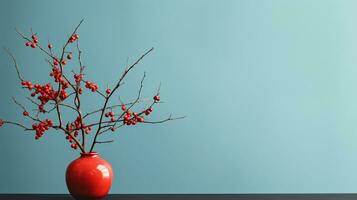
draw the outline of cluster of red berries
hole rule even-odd
[[[151,107],[149,108],[144,111],[145,115],[149,115],[153,112],[153,108]]]
[[[29,89],[30,90],[32,90],[34,87],[30,81],[23,81],[22,80],[21,85]]]
[[[72,35],[69,39],[69,42],[72,43],[77,40],[79,39],[79,35],[77,34]]]
[[[60,60],[56,57],[54,57],[53,61],[53,65],[56,66],[57,66],[61,63],[63,66],[67,64],[67,61],[63,59],[64,60],[58,61]]]
[[[36,139],[37,141],[39,138],[43,136],[44,132],[51,128],[53,125],[52,121],[53,120],[47,119],[43,121],[42,121],[38,124],[33,124],[32,127],[36,132],[35,140]]]
[[[71,137],[69,134],[66,136],[66,140],[68,140],[71,145],[71,148],[76,149],[78,148],[78,146],[75,142]],[[75,131],[73,136],[76,137],[78,136],[78,131]]]
[[[4,121],[0,119],[0,127],[1,127],[6,123]]]
[[[52,71],[49,75],[52,77],[54,77],[55,81],[55,82],[59,82],[62,81],[62,74],[60,69],[56,67],[54,67],[53,66]]]
[[[123,123],[127,125],[136,125],[138,121],[139,122],[143,122],[144,120],[145,119],[137,114],[137,113],[129,111],[130,110],[127,110],[125,105],[122,105],[121,108],[124,113],[125,111],[125,114],[123,118]]]
[[[123,123],[127,125],[136,125],[138,121],[139,122],[143,122],[144,120],[144,118],[140,116],[136,113],[135,112],[131,112],[128,110],[127,110],[125,115],[123,119],[124,119]]]
[[[78,145],[74,142],[72,143],[71,144],[71,148],[76,149],[78,148]],[[71,141],[73,139],[68,140]]]
[[[83,128],[85,133],[88,134],[89,134],[92,129],[92,127],[91,126],[87,126],[83,121],[81,117],[78,116],[74,122],[74,127],[75,125],[76,130],[78,130],[82,128]]]
[[[55,57],[53,60],[53,64],[54,66],[58,66],[59,64],[59,59]]]
[[[89,81],[84,82],[86,83],[85,86],[85,87],[89,89],[93,92],[96,92],[98,90],[98,86],[95,84]]]
[[[32,42],[29,41],[25,43],[25,46],[31,46],[31,48],[36,48],[37,46],[38,41],[39,41],[37,36],[36,35],[32,35],[31,39],[32,37]]]
[[[44,106],[48,101],[53,100],[55,99],[57,95],[55,91],[53,89],[50,83],[48,83],[44,85],[36,84],[35,85],[36,90],[32,93],[31,94],[32,97],[34,97],[38,94],[40,95],[36,98],[38,99],[42,102],[41,103],[39,106],[39,111],[41,112],[45,112]]]
[[[63,101],[64,100],[69,96],[67,92],[63,89],[61,89],[58,96],[59,96],[59,98]]]
[[[74,129],[72,128],[74,128],[72,124],[67,124],[67,130],[68,132],[65,131],[64,133],[66,134],[66,140],[68,140],[71,145],[71,148],[76,149],[77,149],[78,145],[75,142],[70,135],[70,133],[72,133],[74,131],[73,135],[75,137],[79,136],[78,135],[78,131],[76,130],[75,132]]]
[[[77,84],[81,82],[83,78],[83,74],[76,74],[72,77],[74,77],[75,81]]]
[[[145,116],[146,115],[150,115],[153,111],[153,108],[151,107],[149,108],[144,111]],[[161,101],[160,100],[160,96],[159,95],[155,95],[153,98],[155,102]]]
[[[69,88],[69,84],[66,80],[62,80],[61,83],[63,89],[65,89]]]
[[[78,88],[78,93],[81,94],[83,93],[83,88]]]
[[[79,116],[78,116],[74,122],[75,127],[77,130],[81,129],[83,125],[82,120]]]
[[[76,149],[77,149],[78,145],[76,143],[72,143],[71,146],[71,148]]]
[[[111,111],[112,112],[109,112],[105,113],[105,117],[108,117],[106,118],[111,117],[111,122],[115,122],[116,121],[115,117],[115,113]]]

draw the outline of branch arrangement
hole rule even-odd
[[[15,57],[9,50],[5,50],[12,60],[22,87],[24,89],[30,91],[29,96],[25,98],[37,108],[31,111],[14,98],[13,102],[21,108],[23,116],[31,120],[34,123],[29,127],[21,123],[0,119],[0,127],[6,124],[14,125],[22,128],[26,131],[34,131],[36,140],[41,138],[47,130],[54,129],[63,132],[71,147],[76,150],[79,149],[81,152],[93,152],[95,145],[113,142],[113,140],[99,141],[99,136],[109,131],[116,132],[120,127],[147,123],[152,124],[163,123],[172,120],[181,119],[185,117],[174,117],[170,116],[160,121],[149,121],[146,119],[153,111],[153,107],[160,102],[160,86],[152,99],[142,99],[142,93],[143,85],[146,75],[144,74],[141,80],[137,96],[132,102],[124,103],[121,99],[119,103],[110,105],[110,101],[115,95],[129,72],[146,56],[153,51],[153,48],[149,49],[133,63],[126,67],[124,71],[116,82],[113,88],[107,87],[104,92],[99,89],[98,85],[91,81],[85,80],[84,67],[81,60],[81,51],[79,45],[79,36],[77,32],[83,20],[81,20],[60,50],[59,56],[55,55],[53,46],[49,41],[46,48],[40,44],[38,34],[31,32],[30,38],[16,29],[16,31],[25,41],[25,46],[42,51],[46,56],[46,60],[51,68],[50,75],[54,83],[39,84],[39,83],[33,84],[22,76],[18,63]],[[84,87],[92,93],[99,95],[104,101],[103,106],[87,113],[83,113],[81,107],[81,97],[84,92]],[[64,70],[69,62],[73,60],[76,53],[79,67],[77,73],[72,69],[73,78],[67,75]],[[75,121],[64,122],[62,111],[64,109],[69,109],[75,112]],[[93,132],[94,138],[90,146],[89,151],[86,150],[86,136]],[[86,124],[85,119],[99,114],[98,122]],[[149,105],[135,112],[133,107],[144,102],[150,102]],[[56,123],[49,116],[52,111],[56,113]],[[74,51],[67,51],[69,46],[74,46]]]

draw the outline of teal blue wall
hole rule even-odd
[[[153,45],[156,49],[153,54],[146,58],[129,78],[122,92],[127,100],[135,96],[140,76],[146,71],[145,95],[150,97],[160,82],[162,83],[161,97],[165,102],[152,117],[158,119],[172,112],[178,115],[188,115],[188,119],[155,126],[148,125],[126,128],[114,135],[109,134],[108,138],[114,138],[116,142],[96,148],[104,158],[111,162],[116,174],[111,193],[262,193],[357,192],[357,32],[356,15],[357,1],[349,0],[230,0],[222,1],[199,0],[83,1],[23,1],[6,0],[0,2],[0,44],[12,50],[16,54],[22,70],[28,79],[37,80],[48,74],[48,69],[40,52],[23,47],[23,41],[14,33],[14,26],[26,32],[31,28],[40,34],[42,40],[50,39],[58,47],[80,19],[86,18],[80,30],[83,59],[89,77],[99,83],[101,87],[113,82],[120,72],[128,56],[130,62]],[[0,130],[0,193],[65,193],[64,171],[69,162],[77,157],[78,153],[71,150],[60,133],[49,132],[39,141],[33,140],[33,134],[25,133],[19,128],[7,126]],[[0,53],[0,116],[13,120],[22,120],[19,109],[11,101],[11,96],[15,96],[24,101],[11,61],[5,53]],[[88,109],[98,104],[98,98],[82,100]]]

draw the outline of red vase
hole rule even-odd
[[[104,198],[108,193],[112,184],[113,174],[112,168],[110,164],[99,156],[98,153],[92,152],[90,153],[81,153],[80,157],[69,164],[66,171],[66,181],[67,187],[72,196],[76,199],[81,200],[98,200]]]

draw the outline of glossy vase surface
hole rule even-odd
[[[89,153],[81,153],[80,157],[69,164],[66,171],[66,181],[67,187],[72,196],[76,199],[81,200],[97,200],[102,199],[108,194],[112,184],[113,174],[112,168],[109,162],[103,159],[95,152]]]

